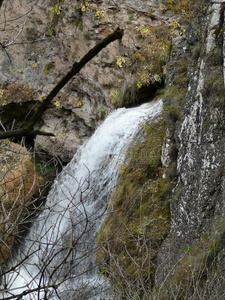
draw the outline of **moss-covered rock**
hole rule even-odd
[[[127,159],[125,164],[120,168],[121,176],[112,196],[110,208],[107,216],[99,231],[98,242],[100,245],[100,249],[97,253],[97,263],[100,267],[105,275],[108,276],[113,288],[125,297],[137,297],[147,295],[149,291],[153,286],[157,252],[163,240],[167,234],[170,228],[170,212],[168,200],[168,196],[174,185],[176,179],[166,175],[167,170],[161,166],[161,151],[163,139],[165,131],[165,120],[161,119],[156,122],[149,122],[144,125],[145,138],[131,146],[127,152]]]
[[[26,219],[29,214],[30,207],[32,202],[32,198],[36,191],[39,178],[36,174],[34,168],[29,152],[24,147],[6,140],[7,141],[1,141],[0,146],[0,199],[1,203],[0,210],[0,238],[1,236],[0,245],[0,263],[2,263],[10,257],[16,236],[18,236],[20,231],[21,226],[27,222]]]

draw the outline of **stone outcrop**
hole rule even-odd
[[[27,218],[30,212],[31,206],[34,200],[33,197],[37,190],[37,185],[40,178],[37,175],[34,170],[34,166],[31,160],[31,156],[25,148],[17,144],[6,141],[1,141],[0,146],[0,204],[1,202],[0,211],[0,263],[8,259],[11,255],[15,240],[21,234],[20,230],[25,228],[29,222]]]

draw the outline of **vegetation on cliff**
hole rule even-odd
[[[112,195],[108,214],[100,229],[97,242],[101,246],[97,253],[97,262],[100,267],[103,274],[108,277],[113,287],[121,297],[146,297],[154,285],[154,279],[157,253],[163,240],[169,231],[170,227],[170,212],[168,199],[176,181],[176,173],[174,164],[172,162],[169,168],[164,168],[161,163],[161,152],[163,140],[165,133],[165,119],[161,118],[155,122],[148,122],[143,126],[142,133],[132,146],[127,151],[125,164],[121,168],[119,181]]]

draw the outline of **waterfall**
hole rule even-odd
[[[11,295],[16,295],[20,299],[110,299],[110,290],[109,285],[99,273],[95,264],[96,239],[99,228],[107,211],[110,194],[119,177],[119,166],[124,160],[124,153],[132,140],[140,129],[141,124],[160,115],[163,101],[159,100],[133,108],[126,109],[122,108],[112,112],[95,132],[88,142],[79,149],[73,159],[63,170],[60,175],[55,181],[47,199],[45,206],[35,221],[15,260],[10,267],[14,266],[12,271],[3,276],[4,286],[7,291],[0,298],[5,299]],[[16,267],[17,262],[23,262]]]

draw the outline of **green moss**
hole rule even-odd
[[[200,41],[194,45],[191,50],[192,54],[192,58],[197,61],[201,55],[202,53],[203,45],[202,41]]]
[[[142,141],[138,141],[128,149],[126,162],[120,169],[121,176],[112,196],[109,213],[101,227],[97,239],[101,249],[97,253],[97,264],[105,270],[105,274],[109,279],[114,287],[120,290],[125,297],[131,292],[130,288],[131,286],[133,295],[138,293],[138,297],[143,297],[150,290],[153,285],[156,266],[156,255],[163,240],[167,234],[170,228],[170,213],[169,204],[167,198],[175,184],[176,179],[171,177],[163,178],[163,174],[167,171],[161,166],[161,151],[165,129],[165,120],[161,119],[156,122],[149,122],[144,125],[145,137]],[[140,286],[144,284],[146,289]]]
[[[175,12],[180,12],[184,13],[185,12],[189,12],[189,1],[187,0],[164,0],[162,1],[164,5],[166,5],[167,8]]]
[[[187,88],[187,75],[189,62],[188,61],[189,58],[186,56],[184,57],[179,59],[176,63],[176,68],[174,71],[174,84],[167,87],[163,90],[161,91],[162,97],[164,101],[164,112],[166,116],[169,121],[172,121],[172,123],[176,123],[176,121],[182,120],[183,116],[183,112],[186,98]]]
[[[189,0],[190,3],[189,3],[192,16],[194,16],[201,17],[201,16],[205,17],[207,15],[208,9],[211,4],[210,1],[206,0]]]
[[[44,160],[37,155],[36,156],[34,161],[35,165],[35,170],[37,173],[39,177],[43,178],[43,181],[41,182],[43,190],[44,189],[46,189],[46,193],[49,190],[54,181],[54,180],[59,172],[63,169],[62,168],[60,165],[55,165],[54,161],[52,160],[47,160],[49,161]]]
[[[217,41],[214,48],[206,55],[206,68],[207,68],[205,72],[205,83],[204,87],[203,94],[206,98],[207,99],[211,99],[209,98],[214,97],[213,106],[219,109],[224,110],[225,101],[224,84],[223,60],[223,56],[222,41]]]
[[[47,63],[44,67],[45,73],[48,74],[49,72],[49,68]]]
[[[103,119],[107,114],[107,111],[103,106],[99,108],[97,116],[99,119]]]
[[[78,29],[81,31],[83,31],[83,20],[80,20],[79,24],[78,22]]]
[[[111,98],[111,102],[113,106],[113,107],[118,108],[116,107],[120,107],[122,106],[123,98],[123,94],[121,90],[122,89],[118,89],[116,90],[112,90],[110,94]]]
[[[167,118],[173,122],[175,122],[182,119],[183,117],[183,109],[185,101],[187,89],[182,87],[177,84],[168,87],[162,91],[162,95],[164,102],[164,112]]]
[[[220,91],[224,91],[223,84],[224,79],[223,78],[223,68],[220,66],[216,66],[214,67],[210,67],[209,73],[207,74],[205,79],[206,81],[205,86],[207,87],[207,91],[211,93],[214,92],[220,93]]]
[[[216,106],[223,106],[224,102],[224,84],[223,63],[223,56],[222,49],[218,46],[217,46],[207,55],[206,60],[207,67],[207,71],[205,74],[205,86],[204,93],[208,98],[210,94],[211,95],[217,95],[218,99],[215,103]]]
[[[135,82],[126,88],[120,89],[111,91],[111,102],[115,108],[122,107],[131,107],[138,104],[145,103],[146,101],[150,101],[156,97],[158,90],[162,88],[164,86],[164,82],[163,78],[159,78],[158,82],[156,82],[152,84],[144,85],[141,84],[140,88]]]
[[[44,66],[45,73],[48,74],[49,74],[50,70],[54,67],[54,62],[51,62],[47,64]]]

